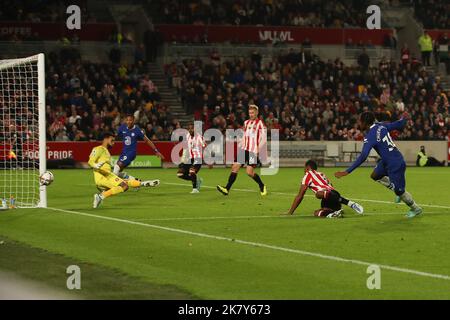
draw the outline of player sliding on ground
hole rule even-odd
[[[237,177],[238,172],[242,166],[247,165],[246,169],[247,175],[253,179],[258,185],[260,190],[260,194],[263,196],[267,195],[267,189],[265,185],[262,181],[259,175],[253,171],[259,162],[259,151],[265,147],[267,136],[266,128],[262,120],[258,118],[258,107],[255,105],[249,105],[249,120],[244,121],[244,135],[239,147],[237,147],[243,150],[238,150],[238,154],[244,154],[243,163],[239,163],[240,160],[238,155],[237,160],[233,163],[227,185],[224,187],[217,184],[217,190],[224,195],[228,195],[231,188]]]
[[[339,192],[334,189],[330,182],[324,174],[318,171],[317,163],[312,160],[308,160],[305,164],[304,170],[305,174],[302,180],[301,186],[297,196],[295,198],[287,215],[293,215],[295,211],[302,201],[307,190],[310,189],[315,193],[316,198],[321,199],[321,208],[314,212],[315,217],[338,218],[343,217],[342,204],[349,206],[355,211],[360,214],[362,214],[364,210],[362,206],[357,203],[342,197]]]
[[[191,192],[192,194],[199,193],[200,188],[203,181],[203,179],[197,176],[201,168],[203,160],[203,150],[206,146],[206,143],[203,137],[200,133],[196,133],[192,124],[190,124],[188,128],[189,133],[185,136],[187,148],[183,149],[183,157],[178,169],[177,175],[180,179],[191,181],[193,188]]]
[[[159,185],[159,180],[139,181],[134,179],[124,180],[111,172],[111,156],[109,150],[114,144],[115,139],[112,133],[106,133],[103,137],[102,145],[93,148],[90,155],[88,164],[94,169],[94,177],[97,188],[103,192],[94,195],[93,208],[98,208],[101,202],[105,199],[111,196],[127,191],[129,187],[135,188],[144,187],[151,187]]]
[[[405,178],[406,164],[402,155],[394,143],[389,132],[395,130],[400,130],[405,126],[408,116],[406,112],[400,120],[390,123],[377,123],[373,112],[365,112],[360,115],[359,122],[362,131],[367,131],[364,140],[364,145],[361,153],[357,160],[345,171],[335,173],[336,178],[340,178],[349,174],[363,163],[367,158],[373,147],[381,158],[371,175],[371,178],[386,187],[394,191],[397,196],[410,208],[406,216],[411,218],[421,214],[422,210],[414,201],[410,193],[405,190],[406,182]]]
[[[117,163],[114,167],[114,174],[124,179],[138,179],[134,177],[129,175],[122,170],[129,166],[136,157],[137,153],[137,144],[138,140],[144,140],[148,146],[152,148],[157,156],[163,160],[164,160],[164,157],[159,151],[154,144],[135,123],[135,119],[134,115],[130,114],[126,116],[126,122],[119,127],[118,130],[117,136],[123,140],[123,147],[122,152]],[[156,181],[160,180],[153,180]]]

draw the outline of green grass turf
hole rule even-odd
[[[140,280],[139,278],[133,277],[116,270],[87,262],[80,261],[75,259],[58,254],[50,253],[45,250],[34,248],[0,236],[0,262],[1,270],[11,272],[23,278],[38,281],[54,288],[59,288],[58,292],[63,293],[65,297],[75,299],[189,299],[196,298],[186,292],[181,291],[176,286],[161,285],[157,285]],[[82,290],[67,290],[65,287],[68,275],[66,272],[67,266],[77,265],[82,271]]]
[[[174,169],[129,170],[140,178],[159,178],[163,182],[159,188],[128,192],[106,200],[98,210],[91,209],[92,195],[96,192],[91,172],[87,170],[54,170],[55,181],[49,188],[49,207],[73,211],[67,212],[44,209],[18,209],[0,213],[0,235],[47,252],[115,271],[153,286],[169,286],[194,297],[218,299],[407,299],[450,299],[450,254],[449,250],[450,204],[447,185],[450,180],[450,168],[407,168],[407,187],[419,204],[427,204],[422,217],[410,220],[403,217],[408,207],[392,203],[394,197],[392,192],[369,179],[370,168],[362,168],[339,181],[332,176],[335,169],[323,169],[340,193],[349,198],[388,201],[384,203],[360,201],[367,213],[362,217],[345,208],[346,219],[320,219],[312,216],[312,212],[319,207],[319,201],[310,196],[305,199],[294,217],[279,217],[280,213],[288,210],[303,174],[301,169],[281,169],[277,175],[262,177],[269,187],[269,195],[263,199],[256,191],[257,185],[241,171],[230,195],[226,198],[212,188],[202,188],[200,194],[191,195],[189,184],[176,178]],[[308,255],[303,251],[447,276],[447,278],[438,278],[381,268],[381,290],[367,290],[367,266]],[[200,173],[207,187],[226,182],[229,170],[204,168]],[[98,287],[90,286],[80,293],[88,297],[95,296],[94,291],[118,290],[99,281]],[[111,292],[111,297],[121,298],[128,297],[125,292]],[[53,259],[41,266],[30,265],[30,268],[51,268]],[[0,262],[9,253],[0,246]],[[222,237],[236,241],[205,237],[206,235]],[[181,298],[175,291],[172,298]],[[261,244],[275,247],[257,246]]]

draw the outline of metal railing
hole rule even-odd
[[[302,46],[297,44],[293,45],[270,46],[264,45],[251,45],[247,44],[243,45],[221,44],[169,44],[164,45],[163,55],[164,63],[170,62],[176,59],[191,58],[208,58],[212,50],[217,50],[222,58],[247,57],[256,49],[263,59],[271,59],[282,52],[287,53],[288,50],[292,48],[297,52]],[[348,48],[343,45],[315,45],[310,48],[304,48],[312,53],[317,55],[323,59],[335,59],[338,57],[349,62],[356,61],[358,55],[363,50],[360,48]],[[366,52],[370,58],[377,62],[383,57],[390,59],[397,59],[396,50],[379,46],[366,48]]]

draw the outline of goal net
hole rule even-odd
[[[45,83],[44,54],[39,54],[31,57],[18,59],[0,60],[0,200],[5,199],[9,205],[12,199],[17,207],[46,207],[46,186],[40,186],[39,177],[46,169],[46,141],[45,112]]]

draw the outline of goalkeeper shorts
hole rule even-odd
[[[100,174],[99,175],[95,177],[95,182],[99,190],[107,190],[120,185],[125,181],[113,173],[109,173],[109,174],[105,176]]]

